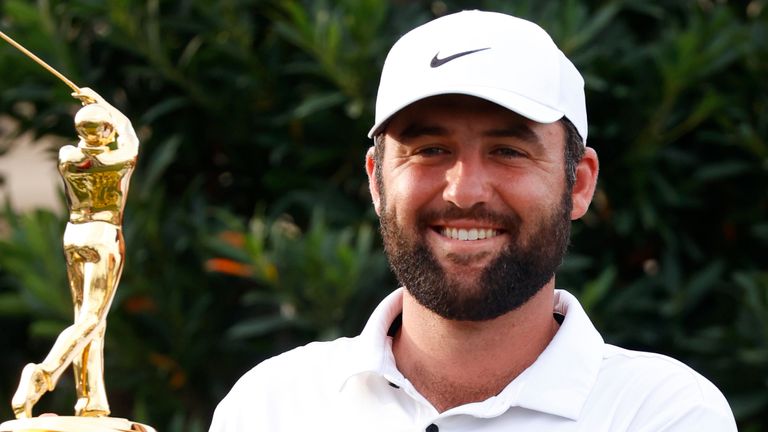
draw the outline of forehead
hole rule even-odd
[[[547,124],[535,122],[492,102],[476,97],[464,95],[440,95],[423,99],[408,106],[394,115],[384,129],[384,133],[395,138],[406,138],[412,135],[446,135],[473,134],[493,136],[503,136],[507,134],[519,138],[524,138],[561,149],[564,142],[565,134],[562,124],[558,121]]]

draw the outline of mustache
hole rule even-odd
[[[477,205],[468,209],[464,209],[452,206],[441,209],[427,210],[423,212],[418,216],[417,223],[420,228],[427,228],[436,220],[447,221],[463,219],[471,219],[489,225],[501,227],[510,232],[515,231],[520,225],[520,218],[518,214],[514,212],[506,212],[502,213],[494,211],[483,205]]]

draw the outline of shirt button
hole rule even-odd
[[[439,432],[439,427],[435,424],[430,424],[430,425],[426,427],[425,431],[428,432]]]

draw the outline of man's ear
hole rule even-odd
[[[576,180],[572,192],[572,200],[573,206],[570,219],[574,220],[580,218],[586,213],[595,192],[599,168],[599,163],[597,155],[594,149],[586,146],[584,155],[578,164],[576,170]]]
[[[366,154],[365,167],[369,182],[369,188],[373,204],[377,215],[381,215],[380,210],[380,192],[376,180],[376,172],[381,168],[377,166],[374,157],[375,148],[372,145],[368,150]]]

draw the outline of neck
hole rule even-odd
[[[398,369],[439,412],[467,403],[481,401],[497,394],[518,375],[533,363],[550,342],[559,327],[552,316],[554,300],[554,278],[526,303],[517,309],[492,320],[477,322],[446,320],[421,305],[405,290],[403,302],[403,325],[393,341],[393,350]]]

